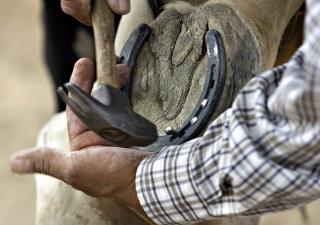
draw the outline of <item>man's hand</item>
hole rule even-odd
[[[92,146],[115,146],[112,142],[105,140],[87,128],[77,116],[67,107],[67,116],[68,130],[70,145],[70,150],[75,151]],[[75,65],[74,69],[71,76],[70,82],[77,85],[85,92],[90,95],[92,90],[95,79],[95,66],[92,60],[85,58],[78,61]],[[117,74],[116,77],[118,78],[117,83],[118,81],[120,87],[124,85],[127,80],[128,76],[128,67],[125,65],[117,64],[115,70]]]
[[[113,144],[103,139],[88,129],[75,115],[72,111],[67,110],[67,116],[70,145],[71,152],[63,154],[52,149],[36,148],[29,150],[25,150],[17,154],[12,157],[11,166],[12,171],[18,173],[40,173],[49,175],[61,180],[77,189],[82,191],[89,195],[96,197],[113,197],[138,210],[142,211],[137,196],[135,189],[135,176],[137,167],[142,160],[150,154],[146,152],[109,146]],[[80,59],[75,66],[70,81],[77,85],[90,95],[94,81],[94,63],[88,59]],[[116,68],[117,75],[121,86],[127,79],[128,68],[124,65],[117,65]]]
[[[61,0],[61,7],[64,12],[74,17],[81,22],[87,25],[91,25],[91,0]],[[122,15],[127,14],[130,10],[130,0],[106,0],[112,10],[118,14]]]
[[[37,148],[21,152],[12,157],[11,168],[13,172],[22,174],[29,173],[39,173],[46,174],[61,180],[75,188],[93,197],[110,197],[115,198],[123,202],[127,205],[140,211],[142,211],[135,189],[135,176],[137,167],[142,160],[151,153],[139,151],[132,149],[126,149],[115,147],[95,146],[82,150],[63,154],[51,149],[43,149]]]

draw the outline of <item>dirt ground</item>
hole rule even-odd
[[[17,176],[12,174],[9,169],[9,159],[11,154],[20,149],[33,146],[38,132],[41,127],[45,122],[53,113],[53,90],[46,70],[42,60],[41,1],[39,0],[0,0],[0,76],[1,80],[0,85],[0,193],[0,225],[30,225],[34,224],[35,211],[35,188],[32,176]],[[292,210],[287,212],[266,216],[262,220],[262,225],[303,225],[301,217],[297,210]],[[320,210],[320,200],[307,207],[310,218],[309,225],[320,225],[320,220],[319,212]]]

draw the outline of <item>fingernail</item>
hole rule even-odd
[[[31,165],[30,161],[26,159],[20,159],[14,158],[11,162],[11,170],[16,173],[28,173],[32,172]]]
[[[120,11],[126,13],[130,11],[130,6],[129,1],[123,1],[119,0],[119,5]]]

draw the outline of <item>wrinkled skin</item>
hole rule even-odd
[[[90,197],[53,178],[37,175],[37,225],[63,224],[74,225],[80,225],[84,224],[95,225],[106,224],[110,225],[123,224],[153,224],[144,218],[143,219],[134,212],[117,201],[110,199],[102,199]],[[241,19],[243,27],[233,28],[242,31],[246,29],[251,38],[245,41],[252,43],[257,56],[252,63],[256,67],[246,66],[244,73],[253,74],[272,67],[275,61],[281,38],[290,19],[303,2],[299,0],[284,1],[272,0],[248,0],[244,1],[220,0],[211,0],[201,9],[207,8],[212,14],[216,3],[222,3],[233,9],[236,15]],[[65,115],[61,114],[54,117],[45,127],[39,136],[38,145],[67,151],[70,149],[67,134]],[[117,37],[116,51],[119,52],[130,31],[142,22],[151,22],[153,18],[145,0],[135,0],[135,4],[131,6],[131,12],[122,20]],[[134,69],[139,77],[135,80],[136,90],[141,90],[134,96],[135,109],[146,116],[150,113],[138,106],[145,100],[139,98],[139,93],[150,94],[149,90],[158,83],[147,83],[151,87],[146,91],[139,89],[143,77],[157,76],[158,72],[143,72],[143,66]],[[176,3],[168,6],[169,10],[174,10],[176,18],[185,18],[188,22],[188,16],[193,17],[197,9],[193,6],[181,3]],[[79,133],[91,136],[89,144],[79,141],[71,136],[71,150],[90,145],[96,137],[96,144],[107,145],[112,143],[106,143],[82,127],[69,128],[69,130],[76,129]],[[219,220],[201,224],[224,225],[234,224],[247,225],[254,225],[258,223],[256,218],[229,219]],[[236,49],[234,42],[225,41],[228,57],[230,61],[229,67],[240,64],[233,55]],[[173,109],[159,108],[158,114],[165,112],[179,112],[168,114],[176,118],[179,117],[184,118],[188,113],[188,109]],[[228,106],[239,88],[251,77],[244,77],[242,83],[237,86],[229,99],[228,104],[221,105],[221,111]],[[220,29],[223,35],[227,35],[227,31],[214,21],[209,26]],[[172,119],[159,121],[158,126],[167,126]],[[191,98],[185,97],[185,102],[191,102],[196,101],[197,96]],[[140,57],[139,61],[147,60],[142,58],[148,55],[148,48]],[[164,20],[152,24],[159,27],[168,21]],[[169,98],[167,105],[175,103],[176,98]],[[190,1],[195,5],[204,1]],[[193,79],[193,75],[190,73],[185,75]],[[230,79],[232,74],[227,68]],[[174,122],[179,125],[180,119]],[[158,96],[157,92],[150,96]],[[231,95],[225,91],[225,96]],[[201,66],[205,67],[205,60]],[[184,88],[188,90],[187,83]],[[187,93],[181,96],[188,96]],[[185,114],[180,114],[184,110]]]

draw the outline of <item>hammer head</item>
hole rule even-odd
[[[90,96],[77,86],[68,82],[64,87],[65,88],[59,87],[58,92],[61,97],[75,114],[84,122],[88,128],[103,138],[119,146],[125,147],[134,146],[146,146],[151,144],[156,141],[158,136],[156,126],[148,120],[132,111],[128,98],[124,93],[108,85],[98,85],[94,91],[93,96]],[[71,98],[68,96],[64,88],[71,94]]]

